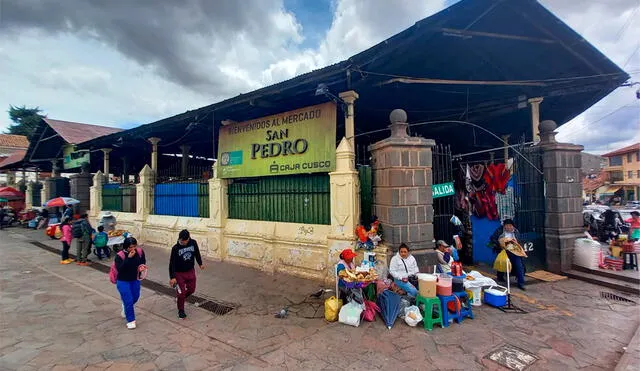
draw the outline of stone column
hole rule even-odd
[[[7,186],[15,188],[16,186],[16,179],[14,171],[10,170],[8,171],[7,172]]]
[[[355,133],[354,114],[355,116],[354,107],[354,102],[359,96],[356,92],[351,90],[352,91],[348,91],[340,93],[339,96],[346,104],[345,111],[345,136],[352,150],[355,154]]]
[[[186,179],[187,175],[187,171],[189,160],[189,152],[191,147],[188,145],[182,145],[180,146],[182,158],[181,159],[181,177]]]
[[[109,148],[102,148],[101,150],[103,153],[103,172],[105,176],[105,179],[107,183],[109,182],[110,166],[110,152],[113,150]]]
[[[125,157],[122,157],[122,170],[123,182],[121,182],[125,184],[129,183],[129,159],[127,156],[123,156]]]
[[[537,97],[535,98],[531,98],[527,101],[531,104],[531,112],[532,132],[532,136],[534,144],[540,143],[540,129],[539,131],[540,123],[540,105],[544,98],[542,97]]]
[[[139,175],[140,180],[136,187],[137,221],[144,221],[148,215],[153,214],[154,206],[154,192],[155,180],[154,173],[148,165],[145,165]]]
[[[80,201],[80,202],[77,206],[77,211],[81,214],[89,210],[90,208],[93,213],[91,202],[91,193],[92,179],[91,174],[86,171],[86,167],[83,167],[83,171],[70,177],[70,196]],[[103,190],[100,188],[100,192]]]
[[[41,203],[44,204],[47,200],[48,202],[49,187],[47,179],[43,179],[42,181],[41,196]]]
[[[51,178],[55,178],[59,176],[60,174],[58,165],[58,161],[57,159],[55,160],[51,160],[52,166],[51,174]]]
[[[28,181],[25,193],[25,205],[26,209],[30,209],[34,206],[33,203],[33,183]]]
[[[151,167],[151,169],[155,172],[157,172],[158,160],[158,144],[161,140],[160,138],[154,137],[150,137],[152,138],[148,138],[148,140],[152,145]]]
[[[356,237],[355,230],[359,222],[360,214],[360,186],[358,173],[355,169],[355,154],[346,137],[343,137],[336,151],[336,168],[334,172],[329,173],[330,179],[330,203],[331,229],[328,237],[329,249],[327,259],[327,281],[330,281],[334,274],[332,266],[338,259],[339,252],[346,248],[352,248]]]
[[[209,248],[207,252],[210,257],[218,259],[225,259],[227,255],[227,251],[223,246],[224,230],[228,216],[228,183],[227,179],[218,178],[218,165],[216,161],[212,167],[213,176],[209,181],[209,205],[210,215],[208,223],[209,231]]]
[[[101,171],[95,173],[93,180],[93,184],[90,188],[90,195],[89,199],[90,209],[90,214],[93,218],[97,218],[102,210],[102,197],[104,177]]]
[[[582,211],[582,205],[581,156],[583,146],[565,143],[558,143],[555,138],[557,125],[553,121],[545,120],[540,125],[541,142],[539,144],[543,152],[543,165],[546,187],[545,198],[546,202],[545,229],[546,261],[548,271],[558,273],[570,270],[572,265],[573,250],[575,239],[581,237],[583,224]]]
[[[383,226],[385,244],[396,250],[401,243],[405,243],[412,249],[421,269],[429,269],[428,266],[433,264],[434,247],[432,181],[432,148],[436,143],[432,140],[409,136],[407,132],[408,125],[406,112],[397,108],[390,115],[390,137],[369,146],[372,157],[372,164],[374,184],[374,211]]]

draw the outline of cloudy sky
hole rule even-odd
[[[344,59],[377,43],[455,2],[455,0],[242,0],[238,1],[174,0],[0,0],[0,108],[7,110],[9,105],[40,106],[49,117],[73,121],[129,128],[250,91]],[[631,75],[633,81],[640,81],[640,0],[539,0],[546,6]],[[619,89],[561,129],[560,139],[585,145],[588,151],[599,153],[640,141],[640,100],[635,98],[636,86]],[[8,116],[0,115],[0,131],[9,125]]]

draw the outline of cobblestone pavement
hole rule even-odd
[[[0,232],[0,370],[112,370],[321,369],[438,369],[506,369],[486,356],[506,344],[528,352],[536,357],[529,370],[613,369],[636,331],[640,308],[636,304],[602,299],[599,292],[611,290],[573,280],[531,285],[526,293],[518,292],[514,298],[515,303],[529,312],[525,314],[505,314],[496,309],[485,306],[474,308],[475,319],[431,332],[409,327],[400,320],[388,331],[380,319],[355,328],[318,319],[309,319],[318,308],[317,316],[323,316],[322,301],[290,307],[294,313],[285,319],[274,319],[273,312],[290,301],[298,302],[320,285],[316,282],[268,274],[226,263],[208,262],[206,271],[198,271],[198,295],[239,304],[239,308],[222,317],[189,304],[187,320],[177,319],[174,298],[144,288],[137,309],[138,328],[132,331],[125,328],[117,293],[105,273],[91,268],[58,264],[59,257],[30,243],[33,239],[57,247],[58,242],[45,240],[40,233],[14,229]],[[159,249],[145,248],[151,269],[148,279],[166,284],[168,252]],[[617,293],[637,302],[639,298]]]

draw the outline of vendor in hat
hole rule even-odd
[[[521,290],[525,290],[524,286],[525,280],[525,275],[524,258],[526,258],[526,254],[520,246],[520,234],[515,225],[512,219],[505,219],[502,226],[498,227],[491,237],[490,240],[490,244],[496,253],[500,253],[503,249],[506,251],[511,267],[511,272],[517,277],[517,285]],[[506,281],[504,272],[497,272],[497,280],[504,282]],[[517,249],[511,249],[508,247],[514,247]]]
[[[436,244],[436,249],[438,264],[441,273],[451,273],[451,264],[454,260],[451,252],[451,248],[446,242],[442,240],[438,240]]]
[[[351,270],[355,270],[356,266],[354,260],[357,255],[352,249],[343,249],[339,256],[340,259],[337,264],[336,269],[336,274],[338,274],[342,271],[347,269]],[[344,300],[351,295],[351,290],[347,289],[345,284],[343,280],[339,277],[338,282],[339,292],[337,293],[338,297]]]

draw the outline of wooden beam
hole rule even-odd
[[[533,42],[549,44],[553,44],[557,43],[555,40],[523,36],[496,33],[479,31],[474,31],[457,29],[447,28],[440,28],[439,31],[441,31],[446,35],[465,37],[470,38],[474,36],[503,39]]]
[[[401,77],[403,78],[393,78],[383,82],[379,85],[384,85],[394,83],[396,82],[410,84],[429,84],[452,85],[474,85],[497,86],[532,86],[543,87],[547,85],[547,84],[541,82],[519,81],[496,81],[468,80],[452,80],[442,79],[420,78]]]

